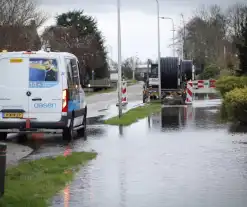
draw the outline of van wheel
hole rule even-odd
[[[84,115],[83,122],[83,128],[82,128],[77,131],[78,135],[82,137],[86,137],[86,133],[87,119],[87,110],[86,110]]]
[[[0,135],[0,141],[5,141],[7,138],[7,132],[1,132]]]
[[[63,135],[62,133],[63,139],[64,140],[69,141],[73,140],[73,134],[74,136],[73,129],[73,125],[74,119],[72,118],[70,122],[70,123],[69,127],[66,127],[63,131]]]

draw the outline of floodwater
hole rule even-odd
[[[235,133],[235,128],[219,122],[219,114],[220,100],[197,101],[192,106],[184,107],[165,107],[160,113],[139,121],[129,127],[107,126],[100,124],[100,118],[94,120],[93,124],[89,126],[87,140],[75,140],[73,144],[65,148],[63,143],[55,144],[51,141],[42,145],[31,157],[62,153],[69,149],[76,151],[94,151],[98,152],[97,158],[81,169],[73,182],[54,198],[52,206],[59,207],[151,207],[230,207],[245,207],[247,202],[247,139],[245,133]]]

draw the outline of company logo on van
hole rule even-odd
[[[35,103],[34,106],[34,108],[46,108],[51,109],[52,108],[56,108],[56,104],[54,103]]]

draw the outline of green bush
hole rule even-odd
[[[200,79],[205,80],[210,79],[214,79],[219,75],[220,71],[218,67],[214,64],[210,64],[212,65],[208,65],[205,69],[199,76]]]
[[[228,119],[232,120],[233,121],[239,121],[243,123],[247,123],[247,87],[243,87],[245,88],[236,88],[226,93],[224,99],[223,103],[227,114]]]
[[[247,77],[245,76],[238,77],[236,76],[224,76],[220,78],[216,81],[216,85],[217,91],[218,89],[223,97],[227,92],[229,92],[236,88],[245,88],[243,87],[247,86]]]

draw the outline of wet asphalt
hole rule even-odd
[[[52,207],[97,207],[101,206],[112,207],[204,207],[212,206],[217,207],[245,207],[247,202],[247,151],[246,128],[222,123],[219,116],[220,100],[198,100],[192,106],[172,107],[164,107],[161,113],[155,114],[128,127],[108,126],[102,123],[103,116],[91,117],[88,121],[87,137],[75,140],[69,144],[56,137],[43,140],[37,140],[33,142],[37,149],[26,159],[35,159],[46,156],[62,154],[68,151],[94,151],[98,152],[97,158],[81,168],[73,182],[52,199]]]

